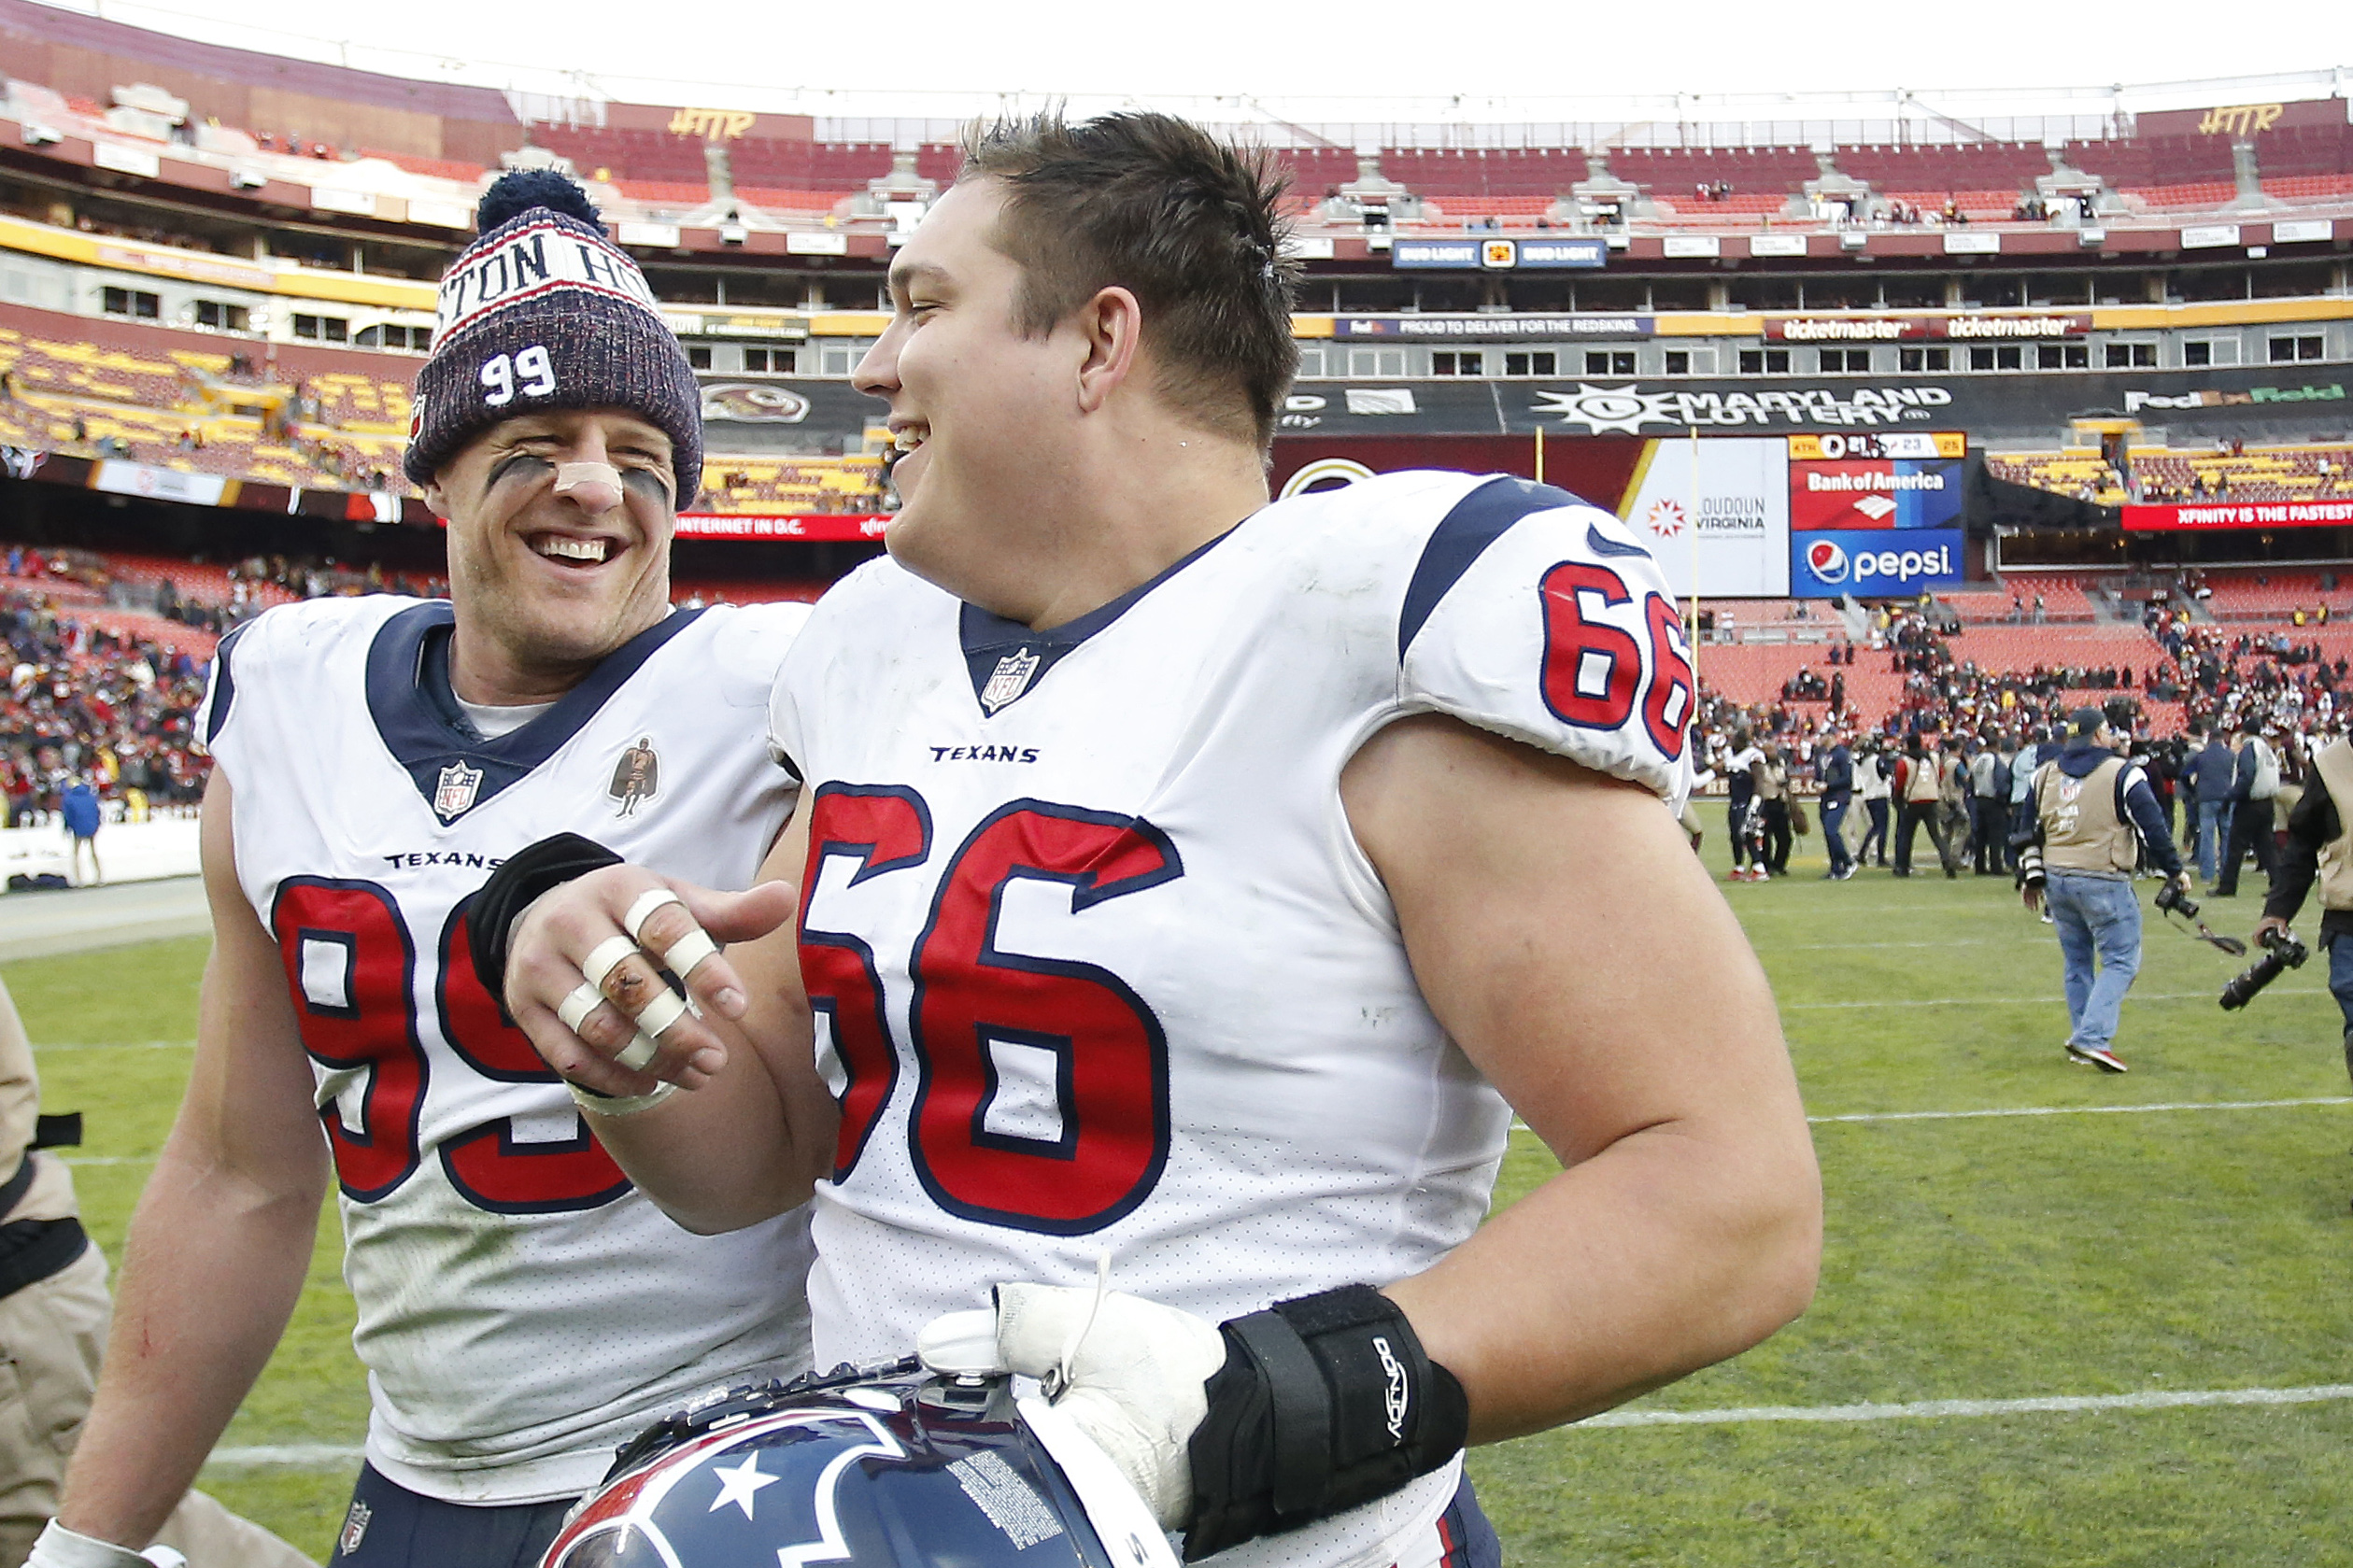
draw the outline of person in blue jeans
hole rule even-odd
[[[2113,1047],[2122,1001],[2138,971],[2143,921],[2132,881],[2142,854],[2186,892],[2190,884],[2144,770],[2117,753],[2118,737],[2099,709],[2084,708],[2070,716],[2066,743],[2057,758],[2037,767],[2015,827],[2021,842],[2020,881],[2028,909],[2047,906],[2061,943],[2070,1032],[2063,1049],[2068,1059],[2116,1074],[2129,1069]]]
[[[102,822],[102,810],[97,793],[87,779],[77,777],[62,790],[60,805],[63,820],[71,840],[71,876],[78,885],[92,885],[104,880],[94,841]],[[86,852],[90,866],[89,883],[79,882],[81,863]]]
[[[1852,876],[1855,864],[1845,844],[1842,827],[1851,801],[1855,780],[1853,757],[1843,738],[1833,734],[1831,746],[1819,766],[1820,811],[1823,840],[1831,862],[1824,880],[1847,880]]]
[[[2215,880],[2218,853],[2229,829],[2229,810],[2236,774],[2237,757],[2219,731],[2210,735],[2203,720],[2192,720],[2188,727],[2193,753],[2180,770],[2177,785],[2187,812],[2194,823],[2200,880],[2210,886]]]
[[[2286,847],[2281,853],[2254,937],[2259,947],[2271,933],[2285,933],[2316,883],[2319,884],[2323,912],[2318,942],[2329,954],[2329,988],[2339,1004],[2346,1026],[2344,1040],[2348,1073],[2353,1075],[2353,832],[2339,800],[2353,802],[2353,744],[2341,735],[2318,748],[2305,775],[2304,792],[2288,817]]]

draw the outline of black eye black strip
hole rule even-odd
[[[539,469],[552,472],[553,466],[541,457],[529,453],[516,453],[497,462],[489,472],[484,488],[485,496],[494,489],[511,473],[525,465],[532,465]]]

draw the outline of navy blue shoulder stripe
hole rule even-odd
[[[1588,525],[1587,547],[1596,555],[1609,558],[1649,557],[1650,551],[1637,544],[1623,543],[1609,539],[1595,525]]]
[[[1489,546],[1521,518],[1533,513],[1583,503],[1566,491],[1510,476],[1499,476],[1472,489],[1442,518],[1429,537],[1408,586],[1399,618],[1397,651],[1400,661],[1439,603]]]
[[[218,643],[214,657],[213,692],[204,740],[207,747],[215,741],[224,726],[234,694],[231,655],[234,645],[251,622],[248,622],[233,629]]]

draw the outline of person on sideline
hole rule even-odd
[[[1847,845],[1844,829],[1855,785],[1856,762],[1843,734],[1832,732],[1828,750],[1821,755],[1819,773],[1820,811],[1823,842],[1831,863],[1824,880],[1847,880],[1853,875],[1855,861]]]
[[[2187,814],[2194,828],[2199,881],[2209,887],[2215,884],[2218,854],[2225,836],[2237,764],[2235,754],[2219,729],[2210,734],[2204,721],[2193,719],[2187,727],[2193,752],[2177,775]]]
[[[1854,863],[1888,868],[1892,784],[1883,740],[1874,736],[1864,744],[1857,757],[1857,797],[1865,812],[1866,828],[1855,851]]]
[[[1942,784],[1944,776],[1938,755],[1927,751],[1922,736],[1916,731],[1906,737],[1904,756],[1898,760],[1892,787],[1901,808],[1893,873],[1900,878],[1912,876],[1913,853],[1919,828],[1924,826],[1949,878],[1957,876],[1942,818]]]
[[[2121,1003],[2138,971],[2143,920],[2132,880],[2143,855],[2185,892],[2190,884],[2144,771],[2116,753],[2119,738],[2099,708],[2083,708],[2070,716],[2068,740],[2060,756],[2035,770],[2028,812],[2022,811],[2017,827],[2021,842],[2020,883],[2027,908],[2038,911],[2046,900],[2060,940],[2070,1031],[2063,1048],[2068,1060],[2121,1074],[2128,1067],[2113,1049]]]

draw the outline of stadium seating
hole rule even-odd
[[[2049,160],[2040,145],[1988,142],[1970,144],[1916,144],[1906,146],[1867,146],[1841,148],[1835,156],[1837,169],[1850,177],[1866,181],[1883,194],[1901,193],[1925,206],[1927,193],[1934,193],[1939,202],[1949,192],[2008,191],[2013,198],[2022,190],[2031,190],[2035,177],[2049,171]]]
[[[879,511],[884,494],[881,456],[774,459],[716,456],[707,459],[703,475],[704,493],[696,509],[721,514],[773,514],[780,511],[816,514],[862,514]]]
[[[2221,496],[2227,482],[2227,499],[2252,501],[2353,495],[2353,443],[2304,443],[2248,446],[2238,452],[2181,450],[2157,447],[2133,447],[2127,456],[2137,497],[2107,482],[2112,474],[2095,448],[2085,447],[2041,453],[1987,453],[1987,469],[1998,478],[2114,506],[2130,500],[2187,501]]]
[[[400,467],[410,409],[408,385],[416,361],[361,350],[283,352],[271,373],[245,374],[217,338],[118,322],[0,306],[0,443],[85,457],[114,456],[165,468],[296,487],[410,492]],[[883,490],[880,457],[735,457],[716,451],[706,455],[703,509],[738,514],[857,514],[878,510]]]

